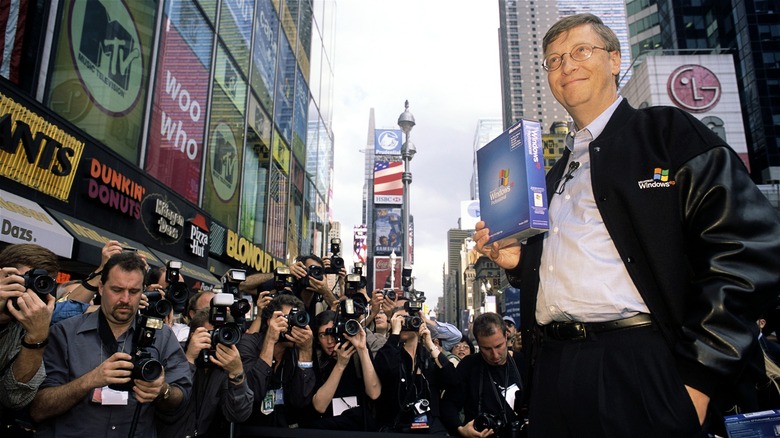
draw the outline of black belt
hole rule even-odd
[[[571,340],[581,340],[585,339],[591,334],[601,333],[611,331],[635,327],[639,327],[651,325],[652,321],[649,314],[640,313],[640,314],[628,318],[604,322],[554,322],[540,327],[545,338],[564,341]]]

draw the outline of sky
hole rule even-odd
[[[364,153],[367,143],[370,110],[374,107],[376,127],[396,129],[398,116],[404,111],[404,101],[409,99],[409,109],[417,121],[410,138],[418,151],[409,165],[412,176],[410,207],[415,227],[413,275],[416,289],[424,291],[432,309],[443,292],[443,269],[447,256],[447,230],[458,227],[461,201],[468,200],[473,161],[473,144],[478,118],[501,118],[500,75],[498,40],[498,0],[337,0],[335,35],[333,124],[335,143],[333,198],[331,204],[333,220],[340,222],[344,262],[350,267],[353,227],[362,223],[362,194],[364,179]]]

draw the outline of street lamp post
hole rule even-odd
[[[404,171],[402,176],[403,190],[403,209],[402,224],[404,236],[402,240],[402,255],[404,267],[411,269],[411,264],[409,250],[410,198],[410,185],[412,181],[412,175],[410,171],[410,162],[415,154],[416,149],[413,143],[409,140],[411,131],[415,124],[415,119],[413,115],[409,110],[409,101],[406,99],[404,112],[400,114],[397,122],[405,136],[405,141],[402,147],[401,152],[404,164]]]

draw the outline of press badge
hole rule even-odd
[[[421,414],[423,415],[415,416],[412,421],[411,428],[413,430],[425,429],[429,428],[427,416],[427,414]]]
[[[518,384],[512,384],[509,388],[503,391],[503,395],[505,399],[510,407],[514,407],[515,406],[515,402],[516,394],[519,389],[517,385]]]
[[[112,405],[128,405],[128,391],[117,391],[112,389],[107,386],[100,388],[96,388],[94,389],[91,401],[94,403],[98,403],[105,406]]]
[[[263,415],[268,415],[274,411],[274,390],[268,390],[262,402],[261,411]]]

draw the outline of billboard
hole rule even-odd
[[[405,164],[401,161],[376,161],[374,168],[374,204],[402,204],[403,200],[403,185],[402,178]]]
[[[204,135],[207,99],[207,87],[202,86],[209,81],[209,66],[201,63],[197,55],[179,32],[177,26],[169,20],[162,35],[163,40],[152,114],[145,166],[145,170],[191,202],[198,204],[204,146]]]
[[[367,227],[363,225],[353,227],[353,258],[354,262],[358,262],[366,264],[367,256]]]
[[[391,272],[394,272],[392,283],[392,287],[399,290],[401,287],[401,274],[403,265],[403,261],[401,257],[396,257],[394,265],[392,259],[389,257],[374,257],[373,277],[374,283],[374,289],[389,288],[391,287]]]
[[[381,256],[386,256],[394,252],[399,256],[402,254],[402,225],[401,208],[375,208],[374,234],[375,238],[374,247],[374,255]]]
[[[375,155],[391,155],[400,156],[401,154],[402,140],[402,131],[399,129],[375,129]]]

